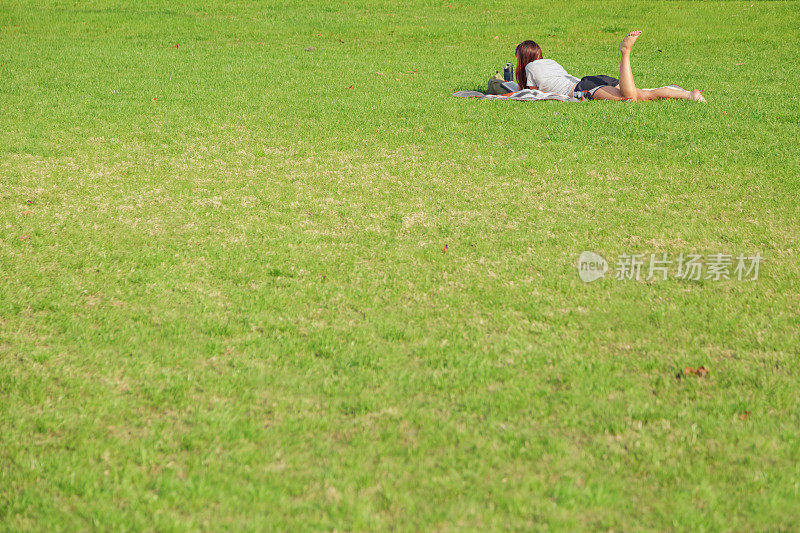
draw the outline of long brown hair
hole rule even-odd
[[[526,89],[528,85],[525,69],[528,63],[543,58],[542,51],[539,45],[535,42],[531,40],[526,40],[516,46],[515,53],[517,60],[516,75],[515,77],[520,89]]]

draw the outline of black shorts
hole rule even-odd
[[[604,75],[599,75],[595,76],[585,76],[577,83],[573,91],[573,97],[580,99],[585,99],[592,100],[594,92],[600,87],[609,86],[614,87],[619,84],[619,80],[610,76]]]

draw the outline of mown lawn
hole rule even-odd
[[[6,530],[577,530],[800,530],[800,320],[798,65],[800,14],[799,2],[572,2],[452,1],[141,2],[12,0],[0,3],[0,529]],[[528,37],[575,75],[618,73],[618,39],[633,28],[645,31],[633,51],[633,70],[642,88],[674,83],[705,89],[708,106],[685,102],[629,103],[488,102],[450,97],[455,90],[480,88]],[[758,280],[614,280],[613,263],[619,255],[763,255]],[[613,265],[604,279],[584,284],[575,265],[583,250],[598,252]]]

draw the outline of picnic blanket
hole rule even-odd
[[[458,91],[451,94],[456,97],[475,97],[481,100],[522,100],[526,101],[545,100],[556,100],[565,102],[578,101],[577,99],[560,94],[528,89],[500,95],[495,95],[485,94],[478,91]]]

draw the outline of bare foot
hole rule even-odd
[[[703,96],[701,90],[695,89],[690,94],[690,100],[699,102],[703,103],[707,103],[707,102]]]
[[[633,45],[642,32],[637,30],[638,31],[633,31],[627,34],[619,44],[619,50],[623,53],[630,52]]]

